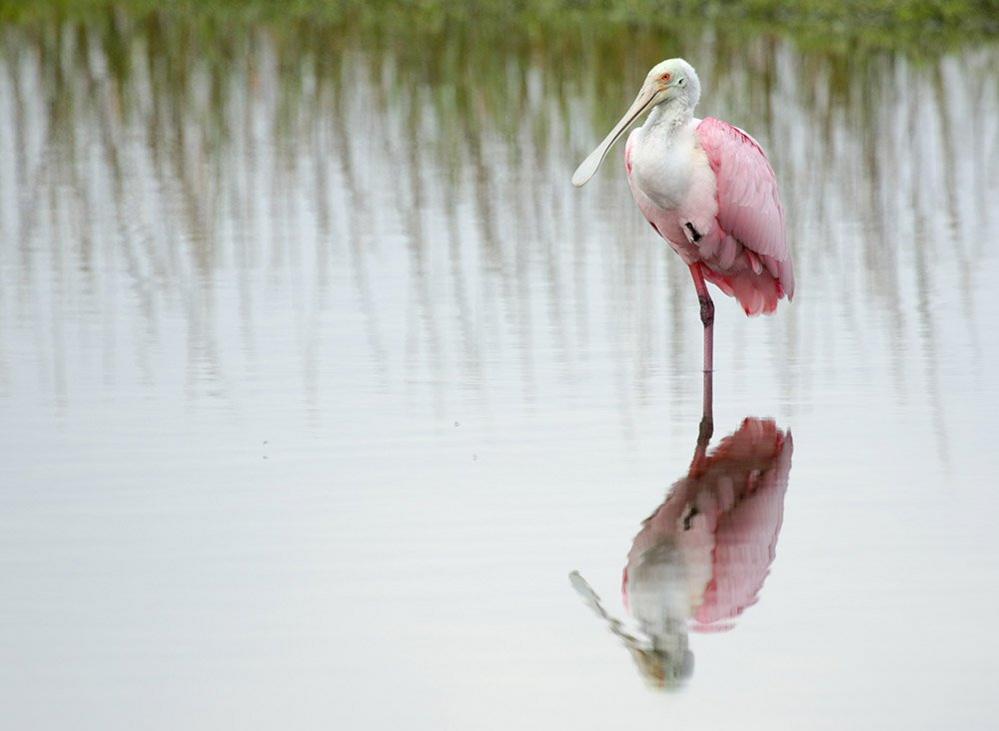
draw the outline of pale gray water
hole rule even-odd
[[[999,679],[997,481],[999,209],[999,76],[995,49],[966,48],[916,61],[892,54],[832,56],[771,39],[603,40],[598,49],[380,45],[259,30],[240,35],[215,55],[148,27],[3,30],[0,45],[0,613],[0,704],[9,728],[928,728],[986,728],[994,720]],[[699,68],[705,93],[701,110],[750,129],[768,149],[783,188],[799,285],[797,299],[770,318],[747,320],[733,301],[716,296],[715,443],[749,416],[770,417],[793,434],[794,450],[775,561],[758,599],[727,633],[689,635],[695,672],[676,693],[648,689],[625,650],[569,587],[568,572],[578,568],[619,617],[621,573],[638,527],[689,467],[700,415],[700,324],[688,273],[636,213],[617,154],[587,188],[571,189],[570,172],[630,101],[649,64],[681,51]]]

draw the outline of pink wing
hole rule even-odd
[[[716,176],[718,208],[717,222],[723,232],[722,239],[728,234],[760,258],[770,273],[778,282],[783,294],[792,299],[794,291],[794,276],[784,225],[784,217],[775,174],[761,146],[749,135],[742,130],[723,121],[708,117],[697,126],[697,137]]]

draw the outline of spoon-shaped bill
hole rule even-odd
[[[609,150],[636,120],[651,107],[658,91],[656,87],[648,85],[642,88],[632,105],[601,143],[590,153],[578,167],[572,177],[572,184],[577,187],[581,187],[595,174]]]

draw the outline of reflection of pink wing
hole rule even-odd
[[[672,546],[675,558],[683,563],[683,590],[690,598],[692,629],[703,632],[722,631],[732,626],[726,623],[755,602],[774,558],[776,542],[782,521],[784,500],[793,449],[791,435],[778,429],[773,421],[747,417],[736,432],[723,440],[706,458],[695,460],[688,475],[674,484],[665,502],[647,519],[633,542],[623,578],[624,604],[629,607],[633,571],[657,559],[657,547]],[[641,588],[646,598],[657,592],[665,599],[676,587],[647,585],[651,576],[647,571]]]
[[[713,477],[715,482],[732,482],[735,503],[718,517],[715,539],[712,576],[701,604],[695,612],[693,630],[714,631],[727,628],[722,623],[737,616],[747,607],[755,603],[775,555],[775,548],[783,517],[783,505],[793,449],[792,438],[777,429],[773,421],[747,419],[736,433],[724,440],[709,458],[702,479]]]

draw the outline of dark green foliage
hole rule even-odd
[[[79,18],[113,9],[131,15],[180,15],[207,24],[265,23],[276,26],[301,22],[394,34],[404,32],[423,37],[439,36],[459,25],[466,33],[470,25],[482,37],[498,37],[512,33],[524,36],[539,34],[619,32],[623,29],[654,31],[667,30],[680,19],[712,18],[718,21],[746,26],[746,30],[793,32],[812,46],[860,39],[865,45],[888,47],[935,45],[944,46],[963,38],[999,36],[999,0],[800,0],[790,3],[773,0],[561,0],[475,0],[466,3],[435,0],[0,0],[0,21],[25,23],[52,17]]]

